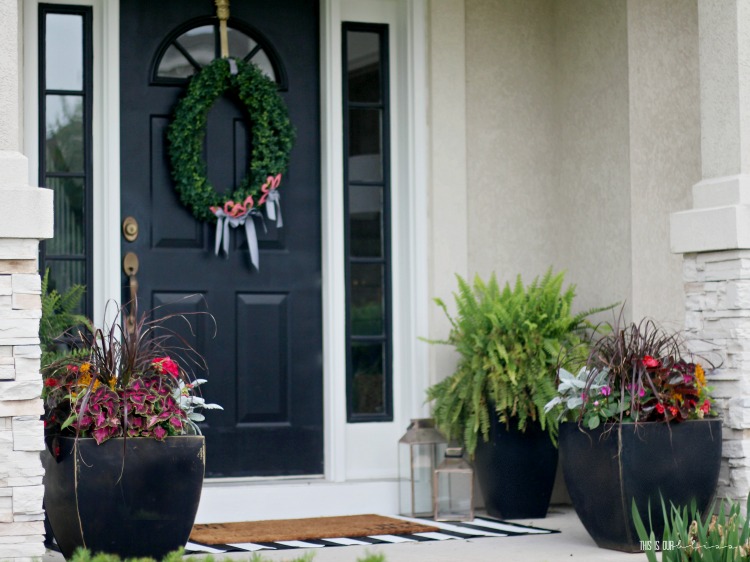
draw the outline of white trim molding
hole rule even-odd
[[[670,217],[670,228],[671,250],[675,253],[686,253],[742,249],[750,249],[750,174],[742,174],[703,180],[693,186],[693,209],[674,213]]]

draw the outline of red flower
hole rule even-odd
[[[649,355],[646,355],[642,360],[642,364],[647,368],[657,368],[661,366],[661,362],[653,357]]]
[[[166,356],[161,358],[157,358],[152,361],[152,363],[156,368],[159,373],[164,373],[172,375],[175,379],[179,377],[179,368],[176,362],[170,358],[170,357]]]
[[[56,379],[52,378],[47,378],[44,382],[44,386],[52,388],[56,387],[60,384],[59,383]]]
[[[672,415],[672,416],[676,416],[678,412],[678,410],[675,406],[671,406],[670,405],[669,410]]]
[[[710,410],[711,405],[708,399],[706,399],[700,409],[704,414],[708,414]]]
[[[660,403],[657,403],[656,406],[656,410],[659,414],[663,414],[665,410],[664,406]]]

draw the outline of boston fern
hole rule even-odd
[[[454,345],[461,357],[454,374],[428,389],[427,400],[435,400],[433,414],[439,428],[450,438],[462,440],[468,452],[473,455],[480,433],[486,441],[489,437],[490,417],[494,408],[502,424],[516,424],[522,432],[531,424],[538,424],[556,440],[558,425],[557,417],[545,415],[544,407],[556,394],[555,377],[562,357],[568,362],[585,359],[585,351],[581,345],[590,324],[586,319],[589,315],[605,309],[595,309],[575,314],[571,311],[576,287],[570,286],[563,291],[564,273],[554,274],[550,268],[544,276],[525,287],[519,275],[513,287],[508,283],[501,291],[494,273],[486,284],[477,275],[472,285],[457,275],[459,290],[454,295],[457,307],[456,317],[451,316],[443,300],[435,299],[453,325],[447,341],[437,342]]]
[[[91,323],[86,317],[76,312],[78,310],[86,289],[84,285],[74,284],[62,293],[50,288],[50,270],[47,269],[42,280],[41,293],[42,316],[40,322],[40,343],[42,350],[42,367],[46,366],[70,352],[66,349],[63,341],[66,336],[75,337],[74,331],[78,327],[86,327],[91,328]]]

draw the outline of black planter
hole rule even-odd
[[[126,557],[151,557],[159,559],[169,552],[185,545],[193,525],[199,503],[205,467],[205,442],[202,436],[167,437],[163,443],[150,438],[114,438],[98,446],[93,439],[60,438],[54,443],[48,443],[53,451],[59,446],[59,453],[54,457],[48,448],[43,454],[46,511],[56,540],[64,556],[69,559],[77,547],[83,546],[94,552],[103,552]]]
[[[502,519],[545,518],[548,509],[555,478],[558,456],[558,451],[551,441],[546,430],[542,430],[538,425],[530,425],[523,434],[517,428],[514,421],[508,430],[494,415],[491,419],[490,440],[486,443],[480,436],[476,449],[474,465],[482,492],[486,511],[491,516]]]
[[[608,424],[591,431],[581,430],[576,423],[561,423],[559,439],[561,460],[566,486],[579,519],[599,547],[630,552],[640,551],[640,541],[632,521],[631,508],[633,499],[648,530],[648,508],[650,503],[655,538],[661,539],[664,526],[661,507],[662,496],[668,509],[670,505],[689,506],[694,499],[699,510],[704,511],[709,507],[715,493],[721,461],[722,439],[722,421],[713,419],[670,424],[653,422],[641,423]]]

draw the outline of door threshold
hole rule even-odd
[[[284,519],[376,513],[385,515],[398,513],[398,480],[393,478],[387,479],[334,482],[321,477],[305,478],[300,477],[277,479],[206,479],[196,520],[197,523],[213,523]]]
[[[281,482],[285,483],[294,482],[320,481],[325,479],[324,475],[321,474],[317,475],[293,475],[289,476],[245,477],[206,477],[204,481],[204,487],[225,484],[268,484],[276,482]]]

